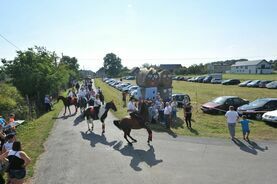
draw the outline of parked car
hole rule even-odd
[[[178,102],[178,107],[183,107],[184,105],[184,101],[186,103],[190,102],[190,98],[189,95],[185,94],[181,94],[180,93],[176,94],[172,94],[172,99],[176,99],[177,104]]]
[[[259,87],[259,83],[262,81],[259,80],[255,80],[247,84],[247,87]]]
[[[135,76],[128,76],[127,75],[126,80],[134,80],[135,78]]]
[[[262,119],[264,121],[268,122],[277,123],[277,110],[273,110],[275,111],[270,111],[263,114]]]
[[[229,110],[229,106],[234,106],[235,109],[239,108],[238,107],[248,103],[250,102],[246,100],[236,96],[221,96],[216,98],[210,102],[206,103],[201,106],[201,110],[206,113],[224,113]]]
[[[277,89],[277,81],[273,81],[273,82],[266,84],[266,88],[271,89]]]
[[[220,79],[213,78],[211,81],[212,84],[221,84],[222,80]]]
[[[230,79],[222,81],[222,83],[220,84],[225,85],[236,85],[240,83],[240,80],[236,79]]]
[[[200,76],[198,77],[196,82],[198,82],[202,83],[204,79],[206,76]]]
[[[122,91],[129,91],[129,88],[134,85],[129,84],[131,85],[128,85],[122,88]]]
[[[259,83],[259,87],[262,88],[266,88],[266,84],[270,83],[273,81],[271,80],[263,80]]]
[[[189,79],[188,78],[188,82],[195,82],[197,79],[197,77],[193,77]]]
[[[262,119],[262,116],[265,112],[270,111],[277,110],[277,98],[260,98],[246,105],[244,105],[238,108],[237,110],[240,115],[245,115],[249,118],[252,118],[260,120]]]
[[[248,83],[249,85],[249,83],[253,81],[251,80],[246,80],[248,81],[241,82],[239,85],[239,87],[246,87]]]
[[[211,80],[214,78],[211,76],[207,76],[203,79],[203,83],[211,83]]]
[[[133,86],[129,88],[129,94],[133,93],[131,92],[138,89],[140,87],[136,86]]]

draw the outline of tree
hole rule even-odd
[[[111,53],[107,54],[104,58],[104,68],[107,75],[111,77],[117,77],[120,73],[122,69],[121,59],[118,57],[113,53]]]

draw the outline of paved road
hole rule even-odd
[[[110,112],[106,122],[106,131],[105,135],[101,135],[101,122],[95,121],[94,133],[86,133],[87,128],[86,121],[82,121],[76,116],[57,119],[53,130],[45,146],[46,150],[38,162],[36,172],[33,183],[40,184],[88,184],[93,183],[98,184],[140,184],[144,183],[163,184],[187,183],[192,184],[223,184],[236,184],[241,183],[262,184],[273,184],[277,183],[277,144],[273,142],[257,142],[250,145],[243,141],[236,144],[228,140],[205,138],[179,137],[174,137],[166,133],[153,133],[153,142],[150,147],[147,144],[147,132],[144,130],[136,130],[131,133],[139,141],[132,147],[127,145],[123,137],[123,133],[112,124],[113,116]]]

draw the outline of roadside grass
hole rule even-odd
[[[226,86],[213,84],[193,83],[181,81],[173,81],[173,92],[178,93],[184,93],[188,94],[191,98],[193,107],[192,124],[193,130],[188,130],[183,120],[183,110],[179,109],[177,114],[178,120],[176,124],[172,126],[170,134],[184,135],[188,136],[217,137],[228,138],[229,136],[224,115],[212,115],[203,113],[200,109],[201,105],[216,97],[225,95],[227,96],[232,95],[247,99],[252,101],[258,98],[267,97],[277,97],[277,91],[268,89],[256,88],[244,88],[236,86]],[[249,138],[268,140],[277,139],[277,126],[272,125],[266,123],[262,121],[250,120],[254,123],[250,125],[251,133]],[[126,108],[122,108],[121,92],[111,87],[99,79],[95,80],[96,85],[102,87],[105,97],[108,101],[113,99],[118,107],[118,111],[114,113],[116,117],[121,118],[127,115]],[[158,124],[154,125],[152,123],[151,128],[155,131],[167,131],[162,125]],[[236,128],[237,132],[237,137],[242,138],[241,128],[238,124]],[[128,81],[135,84],[135,81]]]
[[[27,170],[28,170],[27,175],[27,179],[33,176],[34,172],[34,168],[37,160],[40,155],[44,152],[44,143],[48,137],[51,131],[55,121],[60,112],[63,107],[63,102],[58,102],[60,103],[55,104],[52,111],[49,112],[43,115],[34,121],[26,122],[17,128],[17,140],[21,141],[23,146],[23,150],[31,157],[32,161],[28,167]]]

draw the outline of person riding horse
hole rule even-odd
[[[94,103],[95,117],[96,119],[100,119],[99,118],[98,116],[101,105],[101,100],[100,102],[99,94],[97,94],[95,98]]]
[[[70,104],[74,103],[72,101],[75,96],[76,98],[76,94],[72,91],[74,90],[69,90],[67,94],[67,99],[69,104]]]
[[[145,120],[143,119],[139,113],[135,104],[135,98],[133,97],[131,97],[128,104],[127,108],[127,112],[129,112],[130,117],[133,119],[138,121],[139,123],[139,124],[143,125],[145,124]]]
[[[78,104],[81,105],[79,104],[83,101],[81,100],[87,101],[86,97],[86,93],[84,88],[82,86],[78,93]]]

